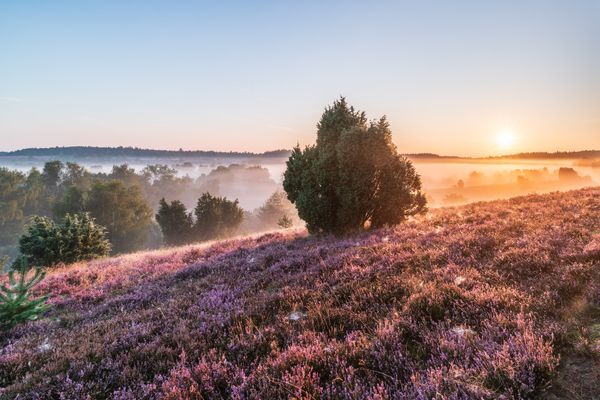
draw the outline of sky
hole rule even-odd
[[[428,152],[451,155],[480,156],[529,151],[600,149],[600,0],[538,1],[288,1],[201,2],[169,1],[0,1],[0,150],[68,145],[133,146],[146,148],[233,151],[263,151],[315,143],[316,124],[324,108],[341,95],[373,119],[387,114],[398,149],[404,153]]]

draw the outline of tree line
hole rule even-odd
[[[187,176],[179,177],[175,169],[165,165],[150,165],[138,172],[126,164],[113,166],[111,173],[93,173],[76,163],[56,161],[50,161],[40,170],[33,168],[27,173],[0,167],[0,253],[16,255],[16,250],[21,246],[19,239],[23,234],[35,238],[46,227],[45,235],[57,236],[58,227],[67,221],[71,226],[74,218],[86,227],[88,219],[103,229],[112,254],[124,253],[146,248],[157,248],[164,242],[170,244],[226,237],[239,231],[243,233],[273,229],[272,217],[258,213],[261,209],[252,211],[242,210],[236,200],[229,200],[216,194],[235,174],[260,183],[265,190],[276,186],[264,168],[235,165],[217,168],[210,173],[193,180]],[[159,224],[155,216],[167,198],[182,205],[191,203],[194,196],[196,205],[195,220],[183,239],[181,235],[176,239],[171,238],[169,228],[169,216],[165,215],[160,219],[164,225]],[[287,218],[297,221],[297,214],[289,202],[274,205],[281,207],[279,218],[285,213]],[[64,238],[44,243],[51,248],[61,248]],[[230,211],[237,214],[236,218],[230,219]],[[219,222],[217,217],[222,215],[225,222]],[[33,230],[28,232],[28,223]],[[184,224],[182,230],[191,225]]]
[[[236,152],[232,151],[226,152],[198,150],[165,150],[147,149],[135,147],[122,147],[72,146],[59,147],[58,146],[47,148],[28,148],[7,152],[0,152],[0,156],[38,156],[53,157],[64,156],[77,158],[92,157],[154,157],[158,158],[175,157],[191,157],[195,158],[216,157],[275,157],[279,158],[288,156],[291,151],[283,149],[269,151],[261,153],[243,152]]]

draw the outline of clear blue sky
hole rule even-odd
[[[129,145],[141,147],[260,151],[314,142],[316,123],[324,107],[341,94],[371,117],[388,114],[400,151],[474,155],[484,155],[513,150],[570,150],[600,147],[600,1],[452,1],[370,2],[284,1],[274,2],[76,1],[0,1],[0,150],[60,145]],[[510,130],[516,138],[511,148],[499,148],[495,137],[502,130]]]

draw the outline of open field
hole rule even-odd
[[[52,310],[42,320],[16,327],[0,340],[0,399],[156,399],[201,398],[274,399],[280,398],[391,399],[549,398],[582,399],[599,398],[600,312],[600,187],[530,196],[440,209],[396,227],[344,237],[309,237],[297,231],[130,255],[52,269],[38,291],[51,294]]]

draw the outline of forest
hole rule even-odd
[[[221,166],[195,179],[185,176],[179,177],[175,169],[166,165],[149,165],[137,172],[126,164],[113,166],[110,173],[92,172],[74,162],[48,161],[41,170],[33,168],[27,173],[0,167],[0,254],[17,256],[19,239],[34,216],[47,218],[58,223],[68,215],[87,213],[100,225],[106,229],[107,238],[111,244],[111,254],[161,247],[165,243],[176,243],[170,238],[165,238],[155,217],[159,210],[161,202],[176,201],[187,207],[194,208],[203,194],[218,196],[234,195],[229,201],[237,203],[237,197],[243,198],[244,203],[256,206],[249,210],[238,207],[241,217],[229,226],[210,235],[202,235],[196,239],[207,240],[231,235],[277,229],[279,219],[285,216],[293,225],[298,223],[296,211],[286,197],[280,194],[280,186],[271,179],[267,170],[258,166],[229,165]],[[163,223],[168,224],[168,220],[163,216]]]

